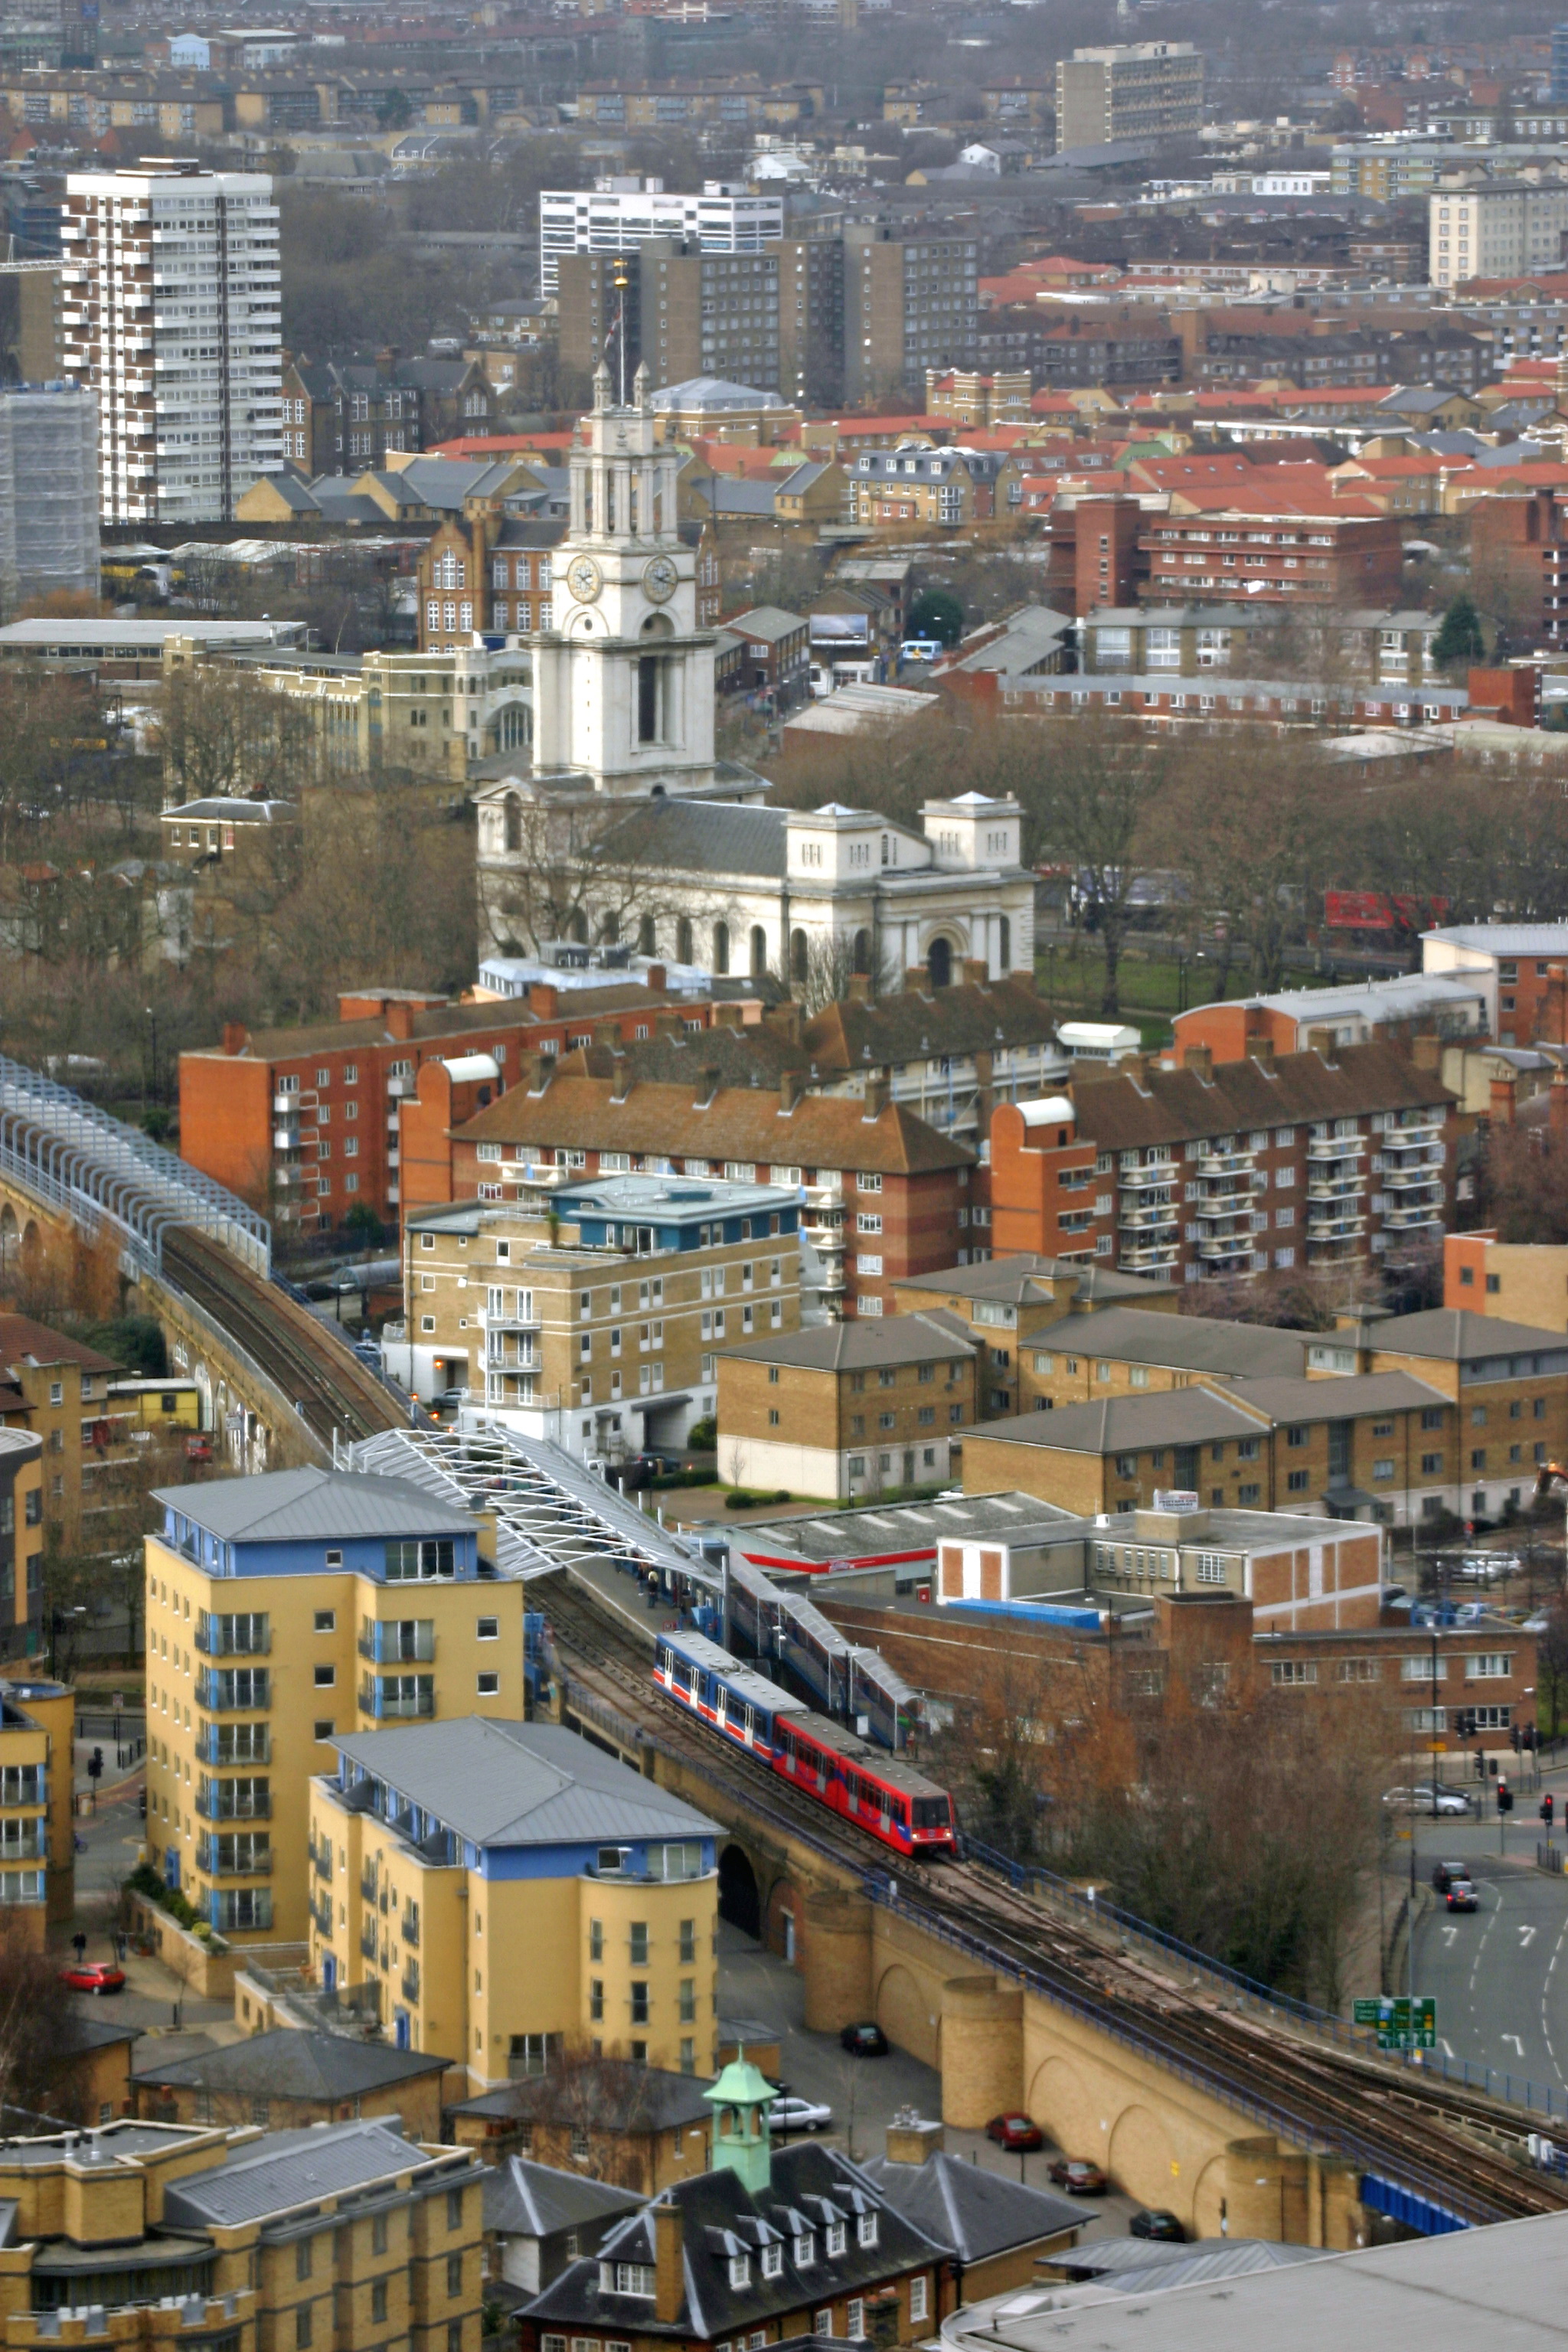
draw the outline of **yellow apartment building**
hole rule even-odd
[[[525,1434],[548,1438],[580,1456],[614,1460],[644,1448],[680,1448],[692,1424],[716,1411],[718,1358],[728,1344],[799,1329],[799,1194],[784,1187],[747,1181],[616,1173],[588,1179],[541,1167],[538,1183],[515,1202],[466,1201],[408,1214],[404,1243],[407,1365],[393,1362],[422,1397],[458,1387]]]
[[[113,1539],[108,1531],[95,1538],[95,1524],[107,1529],[108,1517],[124,1500],[123,1472],[128,1454],[122,1424],[111,1418],[108,1383],[120,1368],[101,1354],[24,1315],[0,1314],[0,1413],[9,1424],[29,1429],[42,1443],[41,1506],[43,1521],[64,1539],[90,1551],[105,1549]]]
[[[90,2131],[0,2143],[0,2197],[13,2201],[15,2219],[0,2281],[5,2342],[17,2352],[85,2342],[129,2352],[381,2352],[392,2343],[411,2352],[480,2352],[483,2170],[469,2151],[411,2142],[390,2117],[328,2125],[310,2134],[309,2158],[302,2164],[298,2135],[125,2120]]]
[[[43,1440],[25,1426],[0,1426],[0,1659],[31,1656],[40,1646],[42,1606],[42,1554],[44,1544],[42,1475]],[[25,1421],[25,1412],[0,1391],[0,1411],[9,1422]]]
[[[215,1929],[233,1940],[306,1941],[310,1899],[307,1841],[310,1777],[328,1765],[336,1738],[393,1723],[447,1719],[483,1711],[522,1717],[522,1584],[497,1578],[481,1545],[494,1545],[490,1528],[399,1479],[307,1468],[159,1491],[163,1532],[146,1538],[148,1857],[168,1885],[180,1889]]]
[[[688,1805],[563,1727],[503,1719],[497,1715],[334,1739],[339,1768],[310,1783],[310,1959],[321,1982],[389,2030],[396,2047],[440,2053],[466,2069],[470,2095],[543,2070],[566,2049],[583,2050],[689,2074],[718,2066],[716,1827]]]
[[[0,1903],[7,1914],[20,1913],[31,1938],[42,1948],[47,1925],[70,1919],[74,1909],[73,1752],[75,1694],[67,1686],[44,1678],[0,1682]]]

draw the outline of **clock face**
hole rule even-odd
[[[588,555],[580,555],[572,561],[566,573],[567,584],[574,598],[580,604],[591,604],[598,597],[602,585],[602,574],[596,562]]]
[[[662,604],[673,596],[679,584],[679,574],[674,562],[668,556],[658,556],[651,560],[645,568],[643,575],[644,593],[652,603]]]

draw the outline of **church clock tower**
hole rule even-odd
[[[696,625],[695,552],[681,543],[677,526],[677,458],[655,443],[648,370],[638,368],[630,406],[612,404],[608,367],[595,372],[587,443],[570,451],[570,526],[554,556],[552,626],[531,641],[535,668],[533,776],[539,784],[588,782],[597,793],[620,797],[735,791],[717,783],[714,772],[714,635]]]

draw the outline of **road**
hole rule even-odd
[[[1521,1819],[1517,1811],[1509,1828],[1505,1856],[1497,1822],[1419,1822],[1417,1829],[1417,1881],[1429,1888],[1433,1865],[1438,1858],[1468,1864],[1480,1904],[1475,1914],[1448,1914],[1439,1900],[1417,1923],[1414,1942],[1414,1990],[1436,1998],[1439,2046],[1445,2055],[1493,2070],[1496,2088],[1517,2093],[1521,2078],[1533,2085],[1538,2102],[1548,2088],[1555,2101],[1568,2106],[1568,1879],[1544,1874],[1533,1866],[1538,1823],[1532,1809]]]

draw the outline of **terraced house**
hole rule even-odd
[[[164,1523],[146,1542],[148,1857],[161,1876],[230,1941],[305,1940],[311,1897],[306,1841],[310,1777],[327,1763],[336,1737],[394,1723],[522,1711],[522,1586],[481,1557],[481,1524],[402,1480],[307,1468],[163,1490],[156,1496]]]

